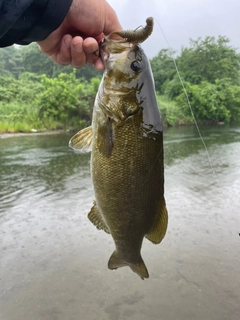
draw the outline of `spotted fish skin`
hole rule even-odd
[[[154,85],[150,64],[142,48],[137,44],[128,45],[111,41],[106,41],[101,45],[100,52],[105,65],[105,71],[96,97],[93,114],[92,126],[88,128],[91,139],[91,173],[96,199],[88,217],[96,227],[111,234],[115,244],[115,249],[108,263],[109,269],[116,269],[127,265],[143,279],[149,277],[148,271],[141,256],[141,248],[144,237],[156,244],[161,242],[167,231],[168,216],[164,196],[164,167],[163,144],[163,129],[155,94]],[[86,141],[86,129],[84,129],[84,141],[81,145],[81,130],[69,143],[73,147],[78,144],[78,149],[84,148]]]

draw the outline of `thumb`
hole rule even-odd
[[[103,30],[103,33],[107,35],[114,31],[118,31],[122,30],[122,27],[115,12],[112,8],[108,3],[106,3],[105,14],[105,22]]]

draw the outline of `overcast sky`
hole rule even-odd
[[[189,46],[189,38],[196,39],[199,37],[205,38],[205,36],[219,36],[217,35],[227,36],[231,40],[230,44],[235,48],[240,49],[240,0],[107,0],[116,12],[121,23],[124,29],[134,29],[140,25],[145,25],[145,21],[147,17],[151,16],[159,22],[172,49],[180,50],[182,46]],[[150,58],[156,55],[163,48],[167,48],[168,46],[156,21],[155,22],[154,31],[151,37],[142,45],[146,53]]]

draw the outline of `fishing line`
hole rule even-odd
[[[195,125],[200,138],[206,152],[209,164],[214,176],[217,183],[219,184],[219,183],[216,172],[215,171],[213,167],[211,159],[209,153],[208,149],[204,140],[197,122],[194,114],[187,91],[180,74],[179,70],[177,66],[176,61],[170,51],[170,56],[174,64],[178,77],[184,92],[190,111]],[[171,51],[171,47],[165,34],[159,22],[154,18],[154,19],[157,23],[166,42],[169,50],[170,49]]]

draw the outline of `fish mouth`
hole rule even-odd
[[[108,38],[104,38],[99,44],[100,50],[100,56],[104,63],[106,68],[106,64],[109,60],[111,54],[119,54],[125,51],[131,50],[134,46],[133,44],[129,43],[120,43],[116,40],[108,40]],[[115,60],[115,58],[112,59]]]
[[[101,42],[99,44],[100,52],[100,56],[102,60],[104,62],[105,68],[106,66],[106,62],[107,62],[110,55],[110,53],[108,49],[108,44],[105,40],[101,40]]]

